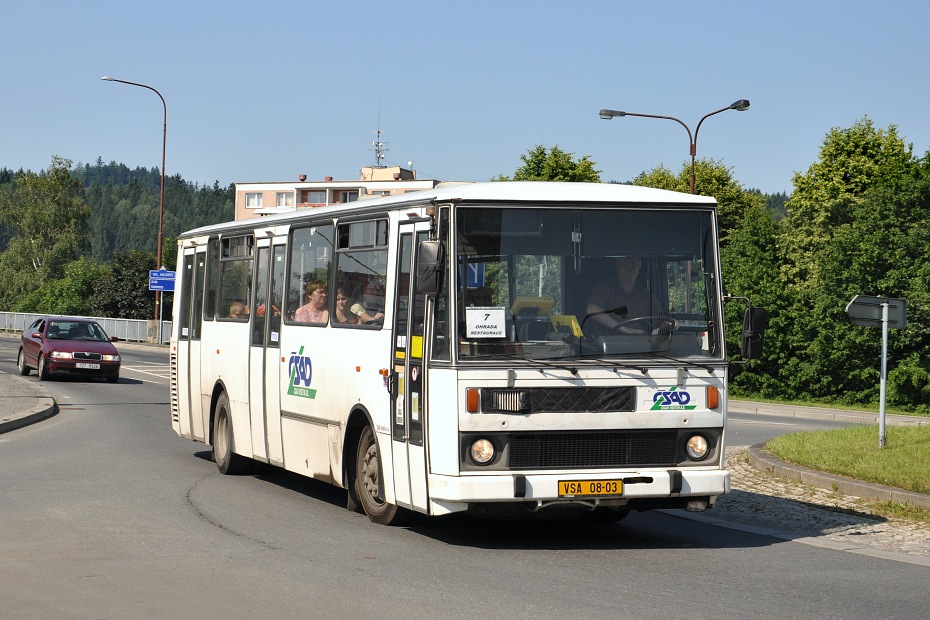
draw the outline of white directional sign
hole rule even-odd
[[[875,327],[881,327],[883,319],[883,307],[886,303],[888,307],[887,319],[889,328],[904,329],[906,325],[906,301],[902,299],[862,295],[856,295],[846,307],[845,311],[852,321],[857,325]]]

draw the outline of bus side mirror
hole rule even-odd
[[[757,359],[762,356],[763,346],[763,334],[768,325],[769,319],[769,312],[763,308],[753,307],[749,306],[746,310],[744,315],[743,324],[741,356],[746,359]]]
[[[440,291],[442,284],[442,276],[444,264],[443,247],[441,242],[437,240],[426,240],[419,243],[417,255],[416,270],[416,291],[421,294],[434,295]]]

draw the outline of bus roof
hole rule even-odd
[[[446,202],[467,203],[525,203],[576,204],[581,203],[604,204],[608,203],[619,204],[688,207],[711,207],[717,204],[714,198],[646,187],[612,183],[594,183],[515,181],[472,183],[441,183],[434,188],[392,196],[361,199],[357,201],[307,209],[202,227],[183,233],[179,237],[191,237],[228,229],[285,224],[292,220],[304,218],[311,212],[316,215],[358,213],[405,205],[423,205]]]

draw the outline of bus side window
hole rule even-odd
[[[293,322],[297,309],[307,302],[305,290],[307,283],[316,281],[324,284],[328,294],[331,281],[333,246],[333,227],[330,223],[300,228],[296,228],[291,231],[289,266],[289,277],[287,283],[285,317],[287,322]]]
[[[252,244],[253,238],[249,236],[223,238],[222,243],[221,272],[220,277],[220,317],[224,317],[241,320],[248,320],[252,272]]]

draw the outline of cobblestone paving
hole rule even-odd
[[[754,468],[747,460],[747,447],[732,447],[727,449],[727,466],[731,473],[732,492],[720,498],[711,512],[705,513],[717,518],[789,533],[829,540],[854,547],[865,547],[890,552],[930,558],[930,526],[905,520],[876,516],[869,513],[867,501],[861,498],[812,487],[800,482],[767,474]]]

